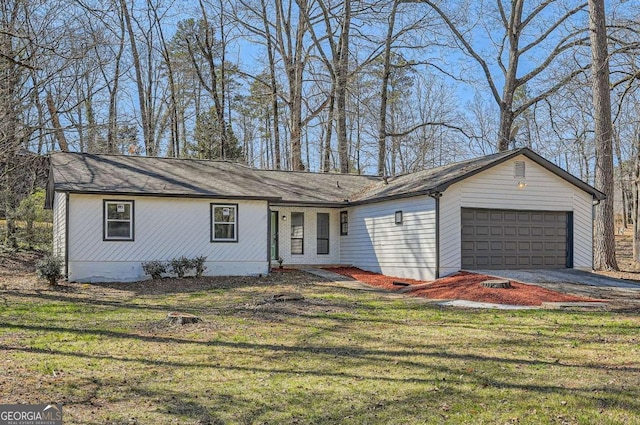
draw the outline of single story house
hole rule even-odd
[[[263,275],[282,258],[284,265],[348,265],[403,278],[430,280],[459,271],[478,269],[592,268],[593,205],[605,198],[604,194],[525,147],[419,172],[389,178],[345,174],[258,170],[233,162],[132,156],[71,153],[52,153],[46,203],[54,211],[54,252],[64,258],[65,272],[70,281],[131,281],[145,279],[141,264],[147,261],[186,257],[206,256],[207,275]]]

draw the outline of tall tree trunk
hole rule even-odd
[[[64,132],[61,126],[59,118],[57,109],[55,105],[54,100],[50,92],[47,92],[46,101],[48,109],[54,129],[55,136],[61,151],[65,152],[69,152],[68,144],[65,137]]]
[[[640,135],[637,135],[635,142],[637,146],[633,179],[633,218],[634,216],[633,225],[633,259],[636,266],[640,266]]]
[[[600,202],[595,209],[594,242],[594,270],[618,270],[615,255],[615,236],[613,206],[614,202],[613,163],[612,143],[613,131],[611,115],[610,82],[604,0],[589,0],[589,23],[592,59],[593,100],[595,124],[596,154],[595,187],[607,195],[606,199]]]
[[[150,118],[149,103],[146,96],[142,74],[142,67],[135,37],[137,36],[133,28],[131,16],[126,0],[120,0],[120,4],[122,11],[128,34],[135,73],[136,83],[140,112],[145,150],[147,156],[152,156],[156,155]]]
[[[387,110],[388,88],[391,70],[391,52],[397,7],[399,2],[398,0],[394,0],[389,20],[385,42],[383,70],[382,69],[381,89],[378,128],[378,175],[385,175],[385,169],[387,149],[387,131],[386,124]]]
[[[291,169],[295,171],[300,171],[305,170],[305,166],[302,161],[301,136],[302,138],[302,91],[304,64],[304,36],[306,32],[306,21],[305,14],[308,13],[307,8],[307,0],[298,0],[299,9],[298,24],[295,39],[295,49],[292,53],[292,57],[287,67],[289,75],[291,115]]]
[[[263,24],[265,29],[265,35],[269,65],[270,89],[270,97],[272,109],[273,119],[272,121],[273,125],[272,131],[274,144],[274,153],[275,169],[281,169],[282,165],[280,147],[279,111],[278,94],[278,89],[276,75],[276,69],[273,48],[273,41],[271,37],[270,26],[268,19],[265,0],[261,0]]]
[[[336,70],[336,83],[335,90],[337,111],[337,133],[338,151],[341,173],[347,173],[350,171],[349,158],[349,143],[347,135],[347,119],[346,115],[347,101],[347,88],[349,69],[349,41],[351,22],[351,0],[344,0],[343,5],[342,27],[339,42],[339,55]]]
[[[330,95],[329,104],[327,114],[327,122],[325,139],[323,148],[322,149],[322,171],[326,173],[330,171],[331,167],[330,161],[331,157],[331,144],[333,132],[333,119],[335,103],[335,96],[333,90]]]
[[[633,208],[634,212],[633,233],[633,259],[636,266],[640,264],[640,192],[640,149],[639,149],[635,159],[633,189]]]
[[[177,87],[174,76],[173,65],[169,48],[164,36],[163,25],[155,7],[152,2],[148,1],[146,6],[153,10],[154,16],[157,26],[161,44],[160,47],[165,64],[169,84],[170,102],[168,110],[170,126],[171,142],[169,149],[172,157],[180,157],[180,131],[178,115],[178,108]]]
[[[118,113],[117,104],[120,76],[120,68],[122,56],[124,51],[125,39],[125,30],[124,19],[121,12],[119,16],[120,32],[120,38],[118,46],[118,50],[115,58],[114,71],[112,82],[113,86],[109,87],[108,129],[107,132],[107,153],[111,154],[116,153],[118,126],[117,115]]]

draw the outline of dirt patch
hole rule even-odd
[[[401,289],[413,296],[435,299],[452,299],[502,304],[529,306],[539,306],[544,302],[593,302],[602,300],[592,298],[565,294],[538,286],[524,284],[519,282],[510,281],[512,288],[489,288],[482,286],[482,282],[494,278],[490,276],[465,272],[461,272],[432,282],[426,282],[409,279],[403,279],[360,270],[356,268],[331,268],[330,271],[354,278],[370,285],[390,290],[398,291],[401,287],[393,284],[394,280],[410,283],[414,288]]]
[[[33,289],[34,285],[38,285],[35,275],[35,264],[44,257],[44,253],[37,251],[16,251],[8,250],[0,245],[0,289],[5,289],[17,287]]]
[[[14,276],[18,274],[31,273],[35,272],[35,263],[44,257],[44,253],[37,251],[22,251],[20,250],[16,251],[8,250],[0,245],[0,276]]]

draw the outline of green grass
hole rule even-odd
[[[537,311],[484,311],[449,309],[409,301],[387,300],[375,294],[312,284],[312,277],[291,273],[286,277],[225,280],[205,287],[159,293],[95,285],[72,285],[65,291],[8,290],[0,293],[0,333],[0,403],[64,403],[65,424],[128,424],[134,417],[138,424],[254,423],[455,424],[640,424],[640,317],[635,313]],[[204,319],[199,325],[171,326],[163,322],[168,311],[189,311]],[[300,302],[264,304],[261,300],[276,293],[299,291],[306,299]]]

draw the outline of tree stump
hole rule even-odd
[[[503,279],[494,279],[492,280],[487,280],[482,282],[482,286],[489,288],[499,288],[503,289],[512,288],[512,287],[509,280]]]
[[[281,294],[276,294],[266,298],[262,301],[265,303],[283,302],[294,301],[304,300],[304,297],[302,295],[295,293],[283,293]]]
[[[192,323],[196,323],[200,322],[200,318],[194,315],[188,313],[176,312],[171,312],[167,314],[167,319],[170,323],[182,325]]]

